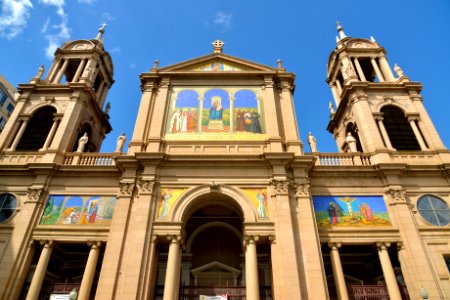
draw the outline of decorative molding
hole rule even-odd
[[[102,242],[100,241],[88,241],[87,244],[90,248],[91,246],[91,249],[97,249],[101,247]]]
[[[337,249],[341,248],[342,244],[343,243],[337,242],[329,242],[328,245],[329,248],[332,249]]]
[[[246,247],[250,244],[255,244],[258,242],[259,238],[259,236],[257,235],[244,235],[243,240],[243,246]]]
[[[378,251],[387,251],[387,247],[388,249],[391,245],[391,243],[389,242],[377,242],[376,245],[378,249]]]

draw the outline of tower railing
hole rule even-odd
[[[371,154],[364,154],[360,152],[352,153],[320,153],[316,152],[312,154],[318,157],[315,165],[324,166],[341,166],[362,165],[372,165],[371,158]]]

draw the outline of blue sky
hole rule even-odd
[[[450,88],[450,1],[390,0],[370,1],[352,0],[330,1],[311,1],[289,0],[274,1],[202,0],[153,1],[143,0],[115,1],[109,0],[0,0],[1,6],[0,23],[0,72],[15,85],[29,81],[42,63],[49,69],[54,48],[69,40],[94,38],[101,23],[107,22],[104,46],[111,54],[115,68],[115,82],[107,98],[112,106],[110,113],[113,130],[106,138],[101,152],[114,152],[116,138],[123,130],[130,142],[140,99],[139,74],[150,69],[155,59],[159,59],[160,67],[211,53],[213,40],[220,39],[225,42],[224,53],[275,67],[277,59],[281,59],[288,71],[297,73],[295,97],[297,117],[302,141],[306,144],[306,135],[310,131],[316,136],[320,152],[336,152],[337,148],[332,135],[325,130],[329,120],[328,102],[332,100],[332,94],[326,83],[326,65],[330,52],[335,48],[336,20],[341,21],[348,36],[369,38],[373,35],[378,43],[385,47],[390,65],[398,63],[411,80],[422,82],[424,103],[445,145],[450,146],[449,114]],[[309,151],[307,144],[304,150]]]

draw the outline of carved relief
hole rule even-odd
[[[391,196],[391,201],[390,205],[403,204],[407,204],[406,191],[403,189],[390,189],[389,192]]]

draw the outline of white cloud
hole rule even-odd
[[[92,5],[97,1],[95,0],[78,0],[79,3],[82,3]]]
[[[232,14],[230,13],[227,14],[227,13],[220,11],[218,11],[215,15],[213,22],[217,25],[223,27],[223,29],[227,29],[231,28],[232,22]]]
[[[108,21],[115,21],[116,19],[113,15],[107,12],[103,12],[102,15],[102,19]]]
[[[42,33],[46,34],[45,33],[47,32],[49,24],[50,24],[50,18],[47,18],[45,22],[42,27],[41,32]]]
[[[20,34],[27,25],[27,21],[30,16],[30,11],[33,7],[32,3],[28,0],[1,0],[2,8],[2,12],[0,16],[0,36],[6,37],[7,39],[11,39],[15,37]]]
[[[112,53],[121,53],[121,48],[117,46],[113,47],[110,51]]]
[[[60,24],[52,25],[51,28],[55,32],[44,35],[48,41],[48,45],[45,51],[47,58],[52,59],[55,51],[65,40],[70,39],[70,29],[68,26],[68,16],[64,10],[65,0],[40,0],[40,2],[46,5],[51,6],[56,6],[56,13],[61,19]],[[47,33],[49,24],[45,27]]]

